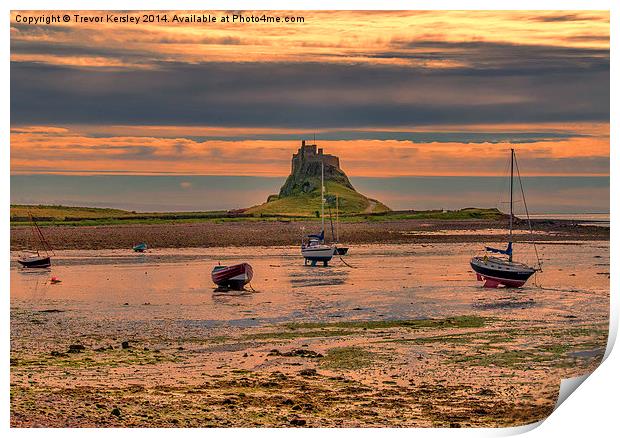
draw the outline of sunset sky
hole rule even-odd
[[[327,152],[339,155],[345,171],[353,177],[380,177],[440,175],[501,175],[511,143],[517,147],[523,172],[529,175],[571,175],[604,176],[609,174],[609,12],[541,12],[537,11],[313,12],[269,12],[269,16],[304,16],[304,23],[194,24],[74,24],[30,25],[16,22],[16,15],[43,15],[39,12],[13,12],[11,23],[11,171],[13,175],[41,173],[81,175],[104,174],[285,176],[290,169],[290,157],[302,139],[315,139]],[[106,14],[84,11],[86,16]],[[210,12],[219,18],[227,12]]]

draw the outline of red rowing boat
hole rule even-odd
[[[239,290],[243,289],[244,286],[252,280],[253,274],[253,268],[247,263],[242,263],[237,265],[227,266],[218,265],[214,267],[211,276],[214,283],[220,287],[225,288]]]

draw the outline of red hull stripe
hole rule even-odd
[[[509,286],[515,287],[519,287],[525,284],[527,280],[523,281],[519,280],[512,280],[499,278],[486,275],[478,274],[481,277],[486,280],[490,280],[495,282]]]

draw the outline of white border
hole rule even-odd
[[[10,68],[9,59],[10,47],[9,10],[43,9],[122,10],[159,9],[216,10],[229,9],[346,10],[406,9],[459,10],[611,10],[612,29],[620,29],[617,17],[620,9],[614,1],[586,0],[438,0],[410,1],[384,0],[380,1],[358,0],[313,1],[305,0],[218,0],[165,0],[156,2],[143,0],[110,0],[106,1],[96,0],[83,1],[71,0],[46,1],[42,0],[9,0],[1,3],[3,18],[1,51],[3,87],[6,91],[0,104],[0,114],[5,129],[0,130],[2,166],[0,204],[4,207],[0,225],[3,250],[0,257],[3,309],[1,316],[3,329],[1,362],[4,370],[0,395],[2,402],[1,420],[3,429],[9,429],[9,318],[10,299],[8,283],[9,249],[10,158],[9,154],[10,102],[8,96]],[[610,343],[606,352],[608,358],[564,404],[537,428],[530,432],[531,436],[582,436],[586,434],[606,436],[617,427],[620,360],[617,352],[611,351],[618,325],[618,271],[614,263],[618,255],[618,234],[615,230],[619,209],[617,202],[610,205],[611,219],[611,298]],[[206,433],[218,435],[218,437],[257,436],[324,435],[341,438],[350,436],[367,437],[379,433],[393,437],[412,433],[425,436],[504,436],[531,430],[533,426],[509,429],[459,429],[455,430],[435,429],[383,429],[379,431],[371,429],[318,429],[302,430],[280,429],[223,429],[207,431],[200,429],[185,430],[121,429],[89,429],[88,433],[94,435],[108,434],[156,436],[182,433],[186,435],[202,436]],[[618,88],[612,79],[611,86],[611,199],[618,199],[618,155],[614,148],[618,147],[617,134],[618,119],[617,110]],[[48,434],[52,436],[82,435],[85,430],[51,429],[10,429],[12,435]],[[618,75],[617,60],[613,53],[617,43],[616,32],[612,32],[611,78]]]

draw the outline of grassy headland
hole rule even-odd
[[[300,197],[294,198],[285,198],[266,204],[264,208],[253,207],[245,210],[225,211],[179,212],[139,212],[107,208],[73,207],[58,205],[11,205],[10,212],[11,226],[28,226],[30,213],[40,226],[81,226],[139,224],[156,224],[210,222],[263,221],[287,221],[299,220],[308,221],[319,220],[315,212],[320,210],[319,199],[312,199],[311,209],[297,208],[292,204],[301,205]],[[416,219],[457,220],[477,219],[488,220],[500,220],[506,216],[496,209],[469,208],[449,211],[433,210],[417,211],[413,210],[393,211],[381,208],[382,204],[377,204],[375,211],[366,213],[354,213],[340,212],[341,222],[374,222]],[[290,213],[285,214],[273,213],[270,204],[287,203],[287,208]]]
[[[248,208],[245,213],[253,215],[269,215],[276,214],[291,217],[318,217],[321,207],[320,189],[316,189],[308,193],[299,192],[294,196],[280,197],[273,195],[266,203]],[[385,213],[391,211],[388,207],[376,200],[371,199],[344,185],[333,181],[325,181],[326,195],[325,215],[331,209],[335,216],[336,200],[338,196],[338,209],[340,215],[351,215],[369,213]],[[320,180],[314,183],[320,187]]]

